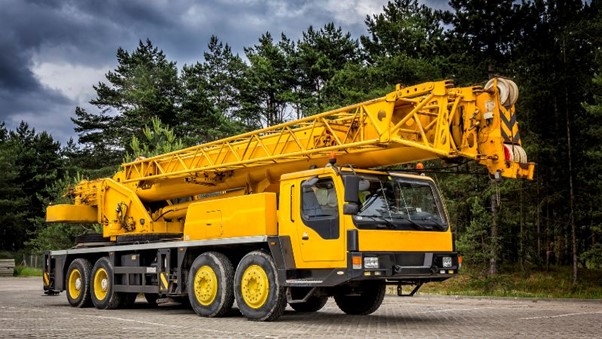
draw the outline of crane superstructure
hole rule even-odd
[[[150,301],[160,296],[187,297],[198,315],[220,316],[230,308],[235,298],[243,314],[251,319],[272,320],[281,315],[287,301],[295,310],[319,310],[331,295],[345,313],[368,314],[379,308],[386,282],[401,285],[416,284],[414,292],[426,281],[442,281],[458,273],[459,264],[446,214],[434,182],[428,177],[374,171],[368,169],[432,159],[470,159],[486,167],[491,176],[532,179],[534,168],[522,147],[514,106],[519,90],[511,79],[493,78],[483,87],[454,87],[449,80],[397,88],[384,97],[170,153],[128,162],[113,177],[81,182],[69,192],[75,203],[47,207],[47,222],[101,223],[102,237],[69,250],[48,252],[44,276],[45,288],[49,293],[66,290],[70,303],[76,307],[92,303],[99,308],[111,308],[131,302],[137,293],[144,293]]]

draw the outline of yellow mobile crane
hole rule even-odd
[[[66,290],[69,303],[77,308],[92,305],[100,309],[128,306],[142,292],[151,304],[164,297],[187,299],[197,315],[216,318],[231,310],[234,300],[243,315],[252,320],[274,320],[281,316],[288,302],[295,311],[318,312],[331,295],[342,312],[350,314],[370,314],[380,307],[387,285],[396,285],[400,296],[404,285],[414,285],[411,296],[426,282],[443,281],[457,274],[460,265],[443,203],[432,179],[424,176],[369,170],[385,166],[434,159],[469,158],[486,167],[491,176],[532,179],[534,169],[521,145],[514,107],[519,89],[509,79],[493,78],[483,87],[454,87],[450,81],[430,82],[396,89],[384,97],[248,133],[125,164],[113,177],[81,182],[70,191],[74,204],[48,206],[46,222],[99,223],[104,231],[100,238],[84,240],[71,249],[47,252],[43,276],[45,293],[54,294]]]

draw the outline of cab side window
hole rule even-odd
[[[332,178],[325,178],[317,180],[308,180],[301,185],[301,211],[303,223],[317,232],[323,239],[335,239],[339,237],[339,216],[337,195]]]

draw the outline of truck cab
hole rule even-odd
[[[322,293],[336,295],[345,286],[355,286],[356,290],[371,281],[370,289],[374,289],[374,282],[383,289],[386,284],[397,284],[400,295],[404,284],[416,286],[412,294],[424,283],[430,281],[442,281],[458,273],[459,264],[446,211],[438,190],[433,180],[427,176],[328,167],[287,174],[281,177],[279,200],[278,234],[290,248],[284,261],[289,266],[282,272],[290,289],[315,287],[323,289]]]

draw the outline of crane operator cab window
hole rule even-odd
[[[301,186],[301,209],[302,219],[304,224],[318,233],[323,239],[335,239],[339,238],[339,209],[337,195],[332,178],[324,178],[320,179],[316,177],[303,182]]]
[[[359,200],[361,205],[358,213],[353,216],[354,224],[361,229],[416,230],[421,231],[447,231],[448,224],[438,192],[432,182],[392,176],[367,176],[362,178],[359,183]]]

